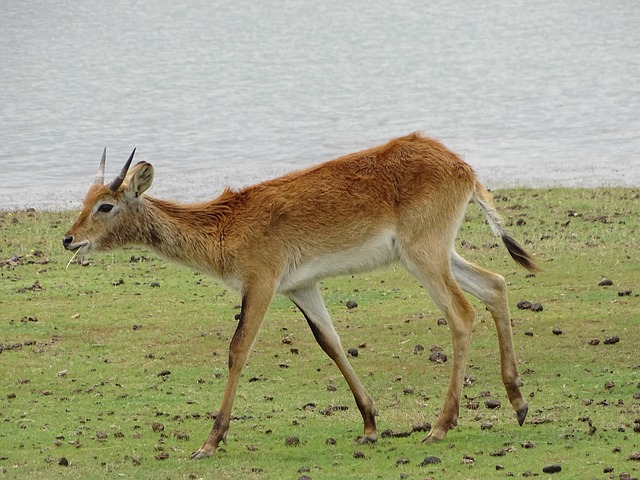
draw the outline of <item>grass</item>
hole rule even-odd
[[[629,459],[640,447],[640,189],[597,189],[503,190],[495,193],[495,200],[513,235],[534,254],[545,271],[533,277],[518,269],[494,240],[476,207],[471,206],[456,245],[464,257],[508,278],[516,348],[530,406],[528,421],[520,428],[500,383],[496,335],[490,316],[474,298],[477,313],[459,425],[439,444],[422,444],[423,433],[381,438],[377,445],[356,445],[353,439],[361,433],[361,419],[345,381],[316,344],[300,314],[282,297],[274,301],[241,381],[227,444],[213,459],[195,462],[188,459],[208,434],[225,385],[228,343],[235,328],[239,297],[209,278],[167,263],[140,249],[129,249],[85,258],[86,267],[74,262],[65,270],[70,255],[61,248],[61,237],[76,216],[75,212],[1,212],[0,222],[0,471],[6,478],[113,478],[220,479],[375,478],[426,478],[479,479],[531,476],[539,478],[619,478],[640,476],[640,462]],[[430,347],[435,344],[451,355],[448,329],[436,323],[440,314],[420,286],[401,268],[391,268],[364,275],[325,280],[322,291],[345,347],[359,350],[351,362],[377,403],[379,431],[410,432],[414,426],[436,420],[451,367],[429,361]],[[521,299],[544,306],[540,313],[515,307]],[[554,475],[541,472],[544,467],[558,463],[563,471]],[[486,399],[500,400],[501,408],[487,409]],[[429,455],[440,458],[439,464],[422,464]],[[355,310],[344,307],[349,298],[359,303]],[[604,344],[611,337],[619,337],[618,343]],[[609,278],[612,285],[598,285]]]

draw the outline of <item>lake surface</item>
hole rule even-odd
[[[3,2],[0,17],[0,210],[30,207],[41,209],[78,208],[95,174],[103,147],[108,147],[107,177],[115,176],[135,145],[138,159],[153,163],[157,174],[150,194],[187,201],[212,198],[225,186],[241,186],[383,142],[418,129],[441,140],[471,163],[487,186],[640,186],[640,8],[636,0],[560,1],[488,0],[482,2],[345,0],[257,2],[253,0],[113,1],[34,0],[27,2]]]

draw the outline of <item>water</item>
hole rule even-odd
[[[0,210],[31,207],[42,209],[78,208],[95,173],[103,146],[108,148],[107,177],[115,176],[133,147],[138,147],[137,159],[153,162],[157,174],[150,194],[188,201],[212,198],[225,186],[242,186],[385,141],[418,129],[438,138],[470,162],[488,186],[640,186],[640,8],[635,0],[544,1],[490,0],[461,4],[444,0],[424,1],[345,0],[258,2],[253,0],[115,1],[34,0],[27,2],[3,2],[0,18]]]

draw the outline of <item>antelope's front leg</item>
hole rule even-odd
[[[211,431],[207,439],[199,449],[191,455],[191,459],[200,459],[209,457],[213,455],[221,442],[225,442],[230,422],[233,404],[242,371],[250,352],[270,302],[272,294],[263,296],[246,293],[243,297],[239,322],[229,347],[229,375],[221,406],[215,420]]]

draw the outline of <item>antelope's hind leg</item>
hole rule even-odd
[[[439,441],[443,439],[452,426],[457,425],[465,370],[466,366],[471,333],[475,312],[455,280],[451,271],[449,260],[449,252],[444,249],[433,249],[434,245],[446,245],[446,242],[426,242],[420,243],[415,243],[404,248],[402,261],[409,272],[413,274],[423,285],[431,297],[444,314],[448,324],[452,340],[453,357],[451,374],[442,410],[425,441]]]
[[[488,271],[466,261],[454,251],[451,257],[452,270],[456,280],[462,288],[482,301],[490,312],[496,325],[500,352],[502,378],[510,403],[516,412],[519,424],[523,424],[528,411],[528,406],[520,391],[522,382],[518,373],[508,304],[506,284],[502,276]]]
[[[304,315],[312,331],[317,342],[338,367],[348,384],[351,390],[364,421],[364,435],[358,439],[359,443],[376,442],[378,437],[375,419],[376,411],[373,401],[351,366],[343,350],[339,337],[332,324],[331,319],[316,284],[309,287],[286,293]]]

